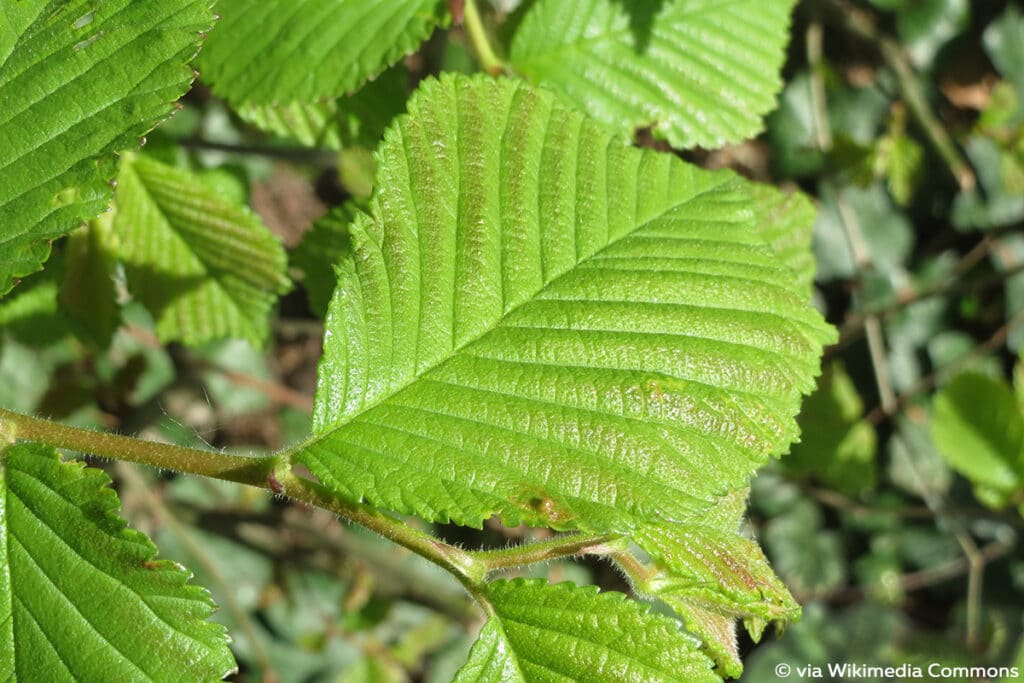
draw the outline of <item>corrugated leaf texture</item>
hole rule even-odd
[[[629,681],[702,683],[720,681],[710,670],[711,662],[696,650],[696,641],[681,631],[677,622],[662,615],[651,613],[647,606],[627,599],[624,594],[612,592],[599,593],[595,587],[582,587],[569,583],[550,585],[541,580],[519,580],[512,581],[498,580],[487,585],[482,594],[488,619],[464,666],[455,679],[456,683],[524,683],[538,681],[579,681],[615,683]]]
[[[671,156],[632,148],[546,93],[517,81],[445,76],[425,83],[378,149],[378,177],[370,211],[350,226],[351,252],[339,265],[339,280],[327,320],[312,438],[288,453],[339,494],[424,518],[477,526],[494,514],[506,522],[601,530],[629,530],[642,521],[692,519],[725,492],[745,486],[753,470],[794,440],[801,394],[813,389],[822,343],[833,337],[793,276],[758,235],[748,183],[727,172],[704,172]]]
[[[113,152],[138,145],[139,138],[172,112],[172,105],[187,89],[194,75],[187,63],[198,49],[202,35],[212,25],[211,0],[22,0],[0,6],[0,273],[0,294],[6,293],[20,277],[38,270],[49,253],[49,241],[66,233],[101,212],[109,202],[111,191],[108,182],[116,172]]]
[[[189,173],[140,155],[122,161],[116,196],[115,236],[119,256],[124,263],[129,291],[151,311],[156,321],[156,332],[162,341],[178,340],[194,345],[226,337],[241,337],[260,345],[268,334],[268,315],[278,296],[289,288],[284,247],[248,208],[234,203]]]
[[[155,560],[156,548],[145,535],[127,528],[118,514],[119,502],[103,471],[76,463],[62,464],[52,447],[36,444],[19,444],[0,450],[0,681],[218,681],[236,668],[224,627],[206,621],[215,608],[205,589],[187,584],[189,572],[172,562]]]
[[[701,638],[703,647],[727,675],[738,678],[743,670],[736,639],[736,619],[743,619],[755,640],[759,639],[764,625],[770,621],[788,622],[799,618],[800,608],[782,582],[776,577],[759,545],[740,533],[747,497],[747,490],[741,489],[721,498],[716,505],[697,518],[682,523],[649,525],[634,533],[634,540],[652,559],[656,573],[645,588],[672,607],[685,623],[687,630]]]
[[[558,0],[538,0],[528,11],[513,38],[510,57],[512,67],[530,81],[552,89],[590,115],[625,134],[645,126],[677,148],[715,147],[749,138],[762,130],[762,117],[774,108],[781,85],[780,71],[788,38],[789,14],[796,0],[671,0],[628,3],[614,0],[585,0],[569,3]]]
[[[433,31],[436,26],[447,21],[446,3],[442,0],[220,0],[216,11],[222,18],[199,59],[203,81],[210,84],[214,92],[237,106],[245,104],[286,106],[294,102],[309,103],[336,98],[357,90],[368,80],[416,49]]]

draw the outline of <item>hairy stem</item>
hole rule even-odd
[[[100,456],[260,487],[335,513],[349,521],[357,523],[411,550],[451,572],[465,584],[479,584],[486,571],[484,564],[476,560],[468,553],[445,543],[369,506],[340,499],[324,486],[298,476],[276,456],[248,457],[148,441],[65,425],[52,421],[24,415],[0,408],[0,434],[5,440],[26,439]]]
[[[466,0],[464,10],[464,22],[465,30],[483,70],[493,75],[500,74],[506,70],[506,65],[496,54],[490,42],[477,7],[475,0]]]
[[[58,447],[109,458],[153,466],[174,471],[199,475],[267,488],[267,480],[277,462],[277,458],[270,456],[262,457],[244,456],[148,441],[71,426],[10,411],[0,408],[0,434],[10,439],[23,439],[43,442]]]
[[[628,551],[628,538],[619,534],[569,534],[545,541],[505,549],[469,552],[449,544],[369,505],[343,499],[322,484],[298,475],[284,459],[278,456],[255,457],[235,455],[148,441],[75,427],[10,411],[0,408],[0,440],[11,442],[20,439],[37,441],[90,454],[260,487],[314,507],[324,509],[374,532],[442,567],[456,577],[486,611],[488,607],[481,589],[488,572],[582,554],[610,555],[632,578],[643,583],[642,568]]]
[[[350,521],[361,525],[439,565],[454,575],[468,588],[481,584],[487,571],[485,565],[469,553],[444,542],[370,506],[341,499],[323,485],[299,476],[288,468],[274,475],[283,495],[332,512]]]
[[[472,552],[473,557],[484,564],[488,572],[508,568],[549,561],[560,558],[587,554],[604,555],[625,550],[628,539],[618,534],[573,534],[560,536],[550,540],[526,544],[502,549]]]

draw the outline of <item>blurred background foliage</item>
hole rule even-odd
[[[804,436],[789,456],[762,471],[752,486],[750,528],[805,611],[802,622],[758,645],[744,641],[749,682],[775,680],[773,666],[835,663],[1024,665],[1024,367],[1019,360],[1024,329],[1024,7],[995,0],[806,0],[797,5],[783,93],[760,138],[721,150],[684,152],[690,161],[803,191],[815,198],[816,303],[842,332],[840,342],[828,350],[818,392],[808,399],[800,419]],[[55,258],[0,303],[0,405],[63,420],[192,445],[245,451],[278,449],[308,434],[323,314],[332,284],[331,259],[343,250],[346,219],[373,188],[372,146],[418,80],[436,71],[477,69],[460,28],[444,31],[354,97],[269,120],[264,110],[233,112],[198,83],[176,117],[148,139],[147,155],[195,172],[219,194],[248,202],[287,246],[298,287],[282,299],[266,348],[230,340],[191,348],[158,342],[150,313],[125,295],[124,276],[106,260],[113,234],[104,216],[57,246]],[[241,668],[238,681],[448,681],[464,659],[479,619],[463,592],[444,572],[371,534],[245,488],[106,463],[121,492],[127,518],[155,538],[163,555],[189,566],[222,607],[215,617],[230,627]],[[533,570],[549,577],[629,590],[609,565],[560,562]],[[453,542],[496,546],[546,535],[546,531],[494,527],[479,534],[449,526],[436,531]],[[487,18],[498,36],[519,3],[493,0]],[[657,145],[641,130],[640,143]]]

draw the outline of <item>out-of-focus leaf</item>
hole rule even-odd
[[[805,72],[801,72],[788,81],[780,96],[779,106],[766,120],[767,134],[772,143],[774,151],[772,161],[778,174],[787,178],[800,178],[816,174],[824,166],[825,156],[816,143],[817,130],[812,105],[810,76]]]
[[[1005,273],[1012,270],[1019,270],[1024,263],[1024,235],[1018,234],[1008,234],[995,241],[992,251],[992,260],[998,271]],[[1013,275],[1006,277],[1004,284],[1005,298],[1005,314],[1008,321],[1024,309],[1024,271],[1019,271]],[[1007,346],[1010,351],[1019,354],[1024,353],[1024,325],[1018,324],[1010,330],[1007,339]]]
[[[965,149],[977,173],[978,181],[984,190],[984,196],[976,191],[960,193],[953,202],[952,221],[958,229],[988,229],[1012,224],[1024,220],[1024,187],[1020,180],[1024,175],[1024,150],[1005,150],[993,139],[980,135],[974,135],[966,142]]]
[[[897,12],[897,31],[914,64],[925,71],[929,70],[938,51],[947,43],[966,29],[970,23],[971,11],[969,0],[900,0],[895,8]]]
[[[815,225],[814,244],[815,259],[818,265],[818,279],[823,280],[850,278],[854,272],[854,260],[851,253],[844,221],[857,220],[872,262],[878,271],[887,272],[901,269],[913,245],[913,232],[906,215],[897,211],[882,185],[875,184],[865,188],[851,187],[838,188],[827,183],[821,186],[821,205]]]
[[[114,261],[110,243],[113,212],[106,212],[72,234],[68,240],[66,269],[59,295],[60,303],[72,318],[100,348],[107,348],[120,321],[120,311],[113,279]]]
[[[1003,505],[1024,489],[1024,420],[1012,390],[1001,381],[977,374],[966,373],[949,382],[935,397],[931,426],[931,433],[938,450],[954,468],[972,482],[983,501]]]
[[[909,415],[899,418],[897,431],[889,443],[890,461],[889,476],[897,486],[926,500],[937,500],[946,493],[951,484],[952,476],[949,466],[933,445],[926,425],[927,416],[923,415],[920,409],[915,409]]]
[[[1024,109],[1024,13],[1015,3],[1009,3],[1001,16],[986,28],[983,39],[987,54],[1002,75],[1014,84],[1020,106]]]
[[[833,362],[819,378],[817,391],[806,400],[798,419],[801,426],[801,440],[792,446],[790,454],[781,462],[784,468],[803,477],[814,477],[830,487],[852,495],[874,485],[876,479],[875,462],[877,439],[874,427],[863,419],[864,405],[856,388],[841,364]]]
[[[843,551],[842,537],[834,531],[821,529],[822,519],[818,507],[808,500],[800,500],[788,510],[770,520],[764,529],[762,536],[764,544],[775,570],[789,588],[801,599],[824,595],[842,584],[846,578],[846,567]]]
[[[358,211],[357,207],[352,202],[346,202],[332,210],[315,223],[305,234],[291,254],[291,265],[303,274],[303,285],[308,296],[311,309],[322,318],[326,317],[329,302],[338,279],[335,269],[349,249],[349,240],[348,229]]]

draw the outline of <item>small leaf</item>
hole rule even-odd
[[[739,677],[743,670],[736,642],[735,623],[738,618],[761,624],[775,620],[785,623],[799,618],[800,609],[780,580],[776,577],[757,542],[741,536],[739,529],[746,506],[747,490],[740,490],[722,498],[717,505],[697,520],[676,524],[648,525],[634,534],[634,540],[653,560],[659,572],[643,589],[669,605],[684,619],[687,630],[701,638],[705,649],[727,676]],[[759,628],[752,634],[760,636]]]
[[[673,619],[650,612],[643,604],[629,600],[621,593],[607,592],[599,593],[595,587],[581,587],[571,583],[547,584],[542,580],[499,580],[485,585],[482,597],[489,618],[471,652],[468,660],[455,679],[456,683],[522,683],[537,681],[580,681],[617,683],[621,681],[678,682],[696,683],[720,681],[710,670],[711,662],[698,651],[696,642],[685,634]]]
[[[294,0],[287,2],[260,0],[219,0],[216,11],[223,17],[210,36],[199,59],[204,82],[210,84],[215,94],[226,99],[237,107],[244,104],[286,106],[294,102],[310,104],[339,97],[357,90],[368,80],[416,49],[433,31],[435,27],[447,21],[444,0]]]
[[[875,462],[877,439],[874,427],[863,419],[864,407],[857,389],[841,364],[835,363],[826,369],[818,381],[818,389],[805,403],[798,420],[801,427],[801,441],[793,446],[789,456],[783,460],[783,466],[791,472],[806,477],[813,476],[828,486],[853,496],[874,485],[876,479]]]
[[[671,156],[629,147],[548,94],[515,81],[455,76],[426,81],[378,149],[378,176],[370,214],[360,214],[350,226],[351,252],[338,266],[339,280],[327,319],[314,418],[314,436],[288,453],[337,493],[401,512],[477,527],[495,513],[507,522],[602,530],[627,530],[641,521],[686,519],[710,506],[724,491],[745,487],[753,470],[793,441],[801,394],[812,388],[822,344],[833,337],[789,269],[780,263],[754,227],[748,184],[728,172],[706,173]]]
[[[19,444],[0,450],[0,679],[23,681],[130,681],[220,680],[236,668],[224,628],[206,621],[215,608],[204,589],[187,584],[189,574],[175,563],[153,560],[157,549],[145,535],[127,528],[117,513],[119,503],[103,471],[76,463],[62,464],[53,448],[37,444]]]
[[[1024,489],[1024,420],[1012,390],[1004,383],[984,375],[969,373],[960,375],[948,383],[935,398],[931,429],[932,436],[939,451],[955,469],[969,479],[982,494],[983,499],[1002,506],[1014,495]]]
[[[112,195],[108,181],[116,174],[113,152],[138,145],[139,138],[172,113],[172,105],[188,88],[194,75],[187,64],[198,49],[202,33],[212,25],[211,0],[23,0],[14,3],[4,2],[0,22],[0,166],[0,296],[10,290],[17,278],[38,270],[49,254],[49,241],[70,231],[106,208]]]
[[[784,60],[792,0],[666,0],[662,2],[624,3],[611,0],[584,0],[567,5],[561,0],[537,0],[525,14],[511,44],[511,66],[529,80],[559,93],[576,107],[625,134],[650,125],[656,137],[667,139],[675,148],[714,147],[748,138],[763,130],[762,117],[774,108],[782,85],[779,72]]]
[[[285,273],[286,255],[278,239],[272,235],[248,208],[228,202],[194,175],[141,156],[123,159],[118,181],[115,225],[119,254],[125,264],[128,288],[155,316],[157,333],[162,341],[179,340],[192,345],[226,337],[241,337],[260,345],[267,335],[267,316],[278,295],[290,286]]]

